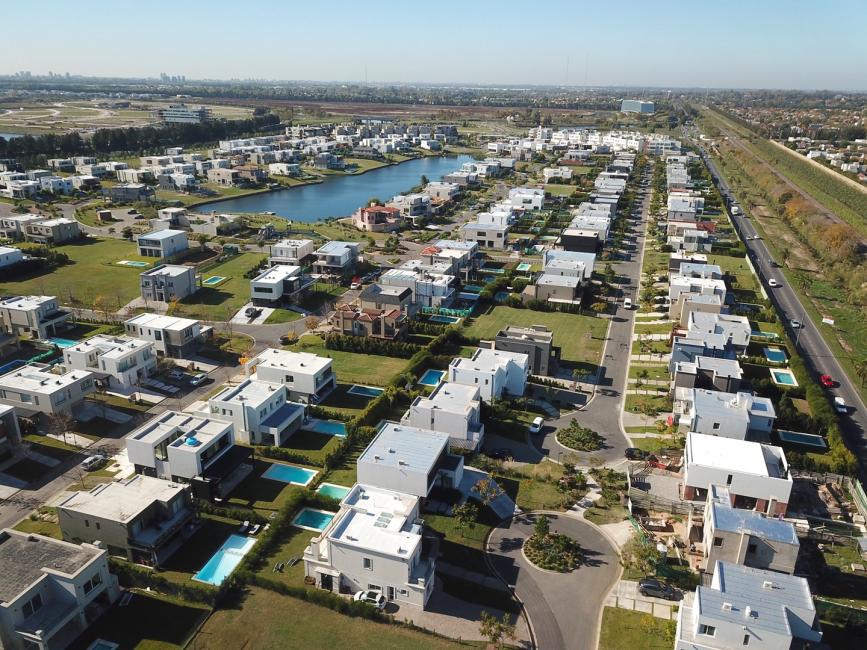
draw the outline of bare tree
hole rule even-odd
[[[67,435],[72,427],[74,420],[69,413],[60,411],[47,417],[46,430],[49,435],[53,437],[62,437],[64,443],[68,444]]]

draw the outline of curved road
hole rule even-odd
[[[860,461],[863,471],[867,464],[867,411],[859,393],[803,306],[794,289],[782,278],[782,274],[763,240],[752,238],[759,236],[749,218],[739,215],[731,218],[746,246],[751,260],[760,275],[770,299],[775,303],[790,336],[803,359],[816,378],[823,374],[829,374],[839,383],[831,392],[832,396],[841,396],[850,408],[848,413],[841,417],[841,426],[850,448]],[[724,198],[733,197],[731,190],[712,160],[702,147],[702,155],[720,191]],[[770,278],[781,280],[781,287],[769,288],[767,282]],[[791,320],[799,320],[804,326],[799,329],[792,329]]]
[[[571,573],[564,574],[542,571],[529,564],[523,556],[522,547],[524,540],[533,534],[533,526],[539,513],[527,513],[503,522],[492,531],[486,550],[487,557],[498,574],[512,588],[523,603],[531,621],[537,649],[542,650],[592,650],[596,648],[600,614],[608,593],[620,575],[619,555],[607,538],[593,525],[574,516],[548,512],[551,531],[565,534],[578,541],[585,553],[585,564]]]

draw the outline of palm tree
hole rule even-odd
[[[861,387],[863,387],[867,381],[867,358],[862,358],[857,360],[853,360],[853,363],[856,375],[860,382]]]

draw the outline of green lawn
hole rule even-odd
[[[201,515],[201,527],[164,563],[161,569],[157,570],[157,574],[176,583],[182,584],[186,583],[201,584],[192,580],[192,576],[202,568],[232,533],[237,532],[239,523],[230,519],[209,515]]]
[[[562,510],[572,505],[554,482],[563,475],[562,465],[549,460],[543,460],[541,463],[517,467],[512,470],[521,476],[503,476],[495,473],[494,477],[501,488],[524,510]]]
[[[467,336],[489,339],[493,338],[499,330],[509,325],[524,327],[536,324],[548,326],[554,333],[554,345],[561,347],[561,356],[564,361],[595,367],[599,362],[607,331],[608,321],[601,318],[556,312],[542,312],[497,305],[489,314],[484,314],[474,318],[472,323],[466,330]]]
[[[282,504],[294,493],[305,488],[262,477],[263,473],[272,465],[272,461],[256,457],[254,461],[254,468],[252,473],[233,490],[229,496],[228,501],[231,506],[253,508],[266,517],[279,510]],[[311,467],[311,469],[322,472],[319,468]]]
[[[313,461],[324,463],[325,456],[336,448],[340,442],[341,438],[337,436],[309,431],[301,430],[292,434],[285,447],[290,450],[296,451],[305,455]]]
[[[207,615],[209,610],[202,606],[193,605],[151,593],[135,591],[131,601],[125,606],[115,605],[87,629],[70,647],[74,650],[82,650],[89,647],[96,639],[104,639],[118,644],[121,650],[165,650],[182,648],[201,622]]]
[[[358,383],[384,386],[397,374],[401,372],[406,368],[407,360],[398,358],[376,355],[347,352],[327,349],[322,338],[314,335],[302,336],[300,340],[286,349],[310,352],[325,357],[333,358],[333,369],[340,383]]]
[[[21,532],[37,534],[58,539],[62,539],[62,533],[59,524],[50,521],[34,520],[27,518],[15,525],[13,529]]]
[[[673,646],[676,627],[676,621],[668,621],[657,618],[650,614],[610,607],[604,607],[603,615],[598,646],[598,650],[623,650],[627,649],[658,650],[668,650]]]
[[[265,324],[279,324],[291,322],[302,318],[302,315],[298,312],[292,310],[280,308],[276,308],[265,320]]]
[[[638,379],[642,370],[646,371],[647,375],[644,379],[649,380],[659,380],[668,381],[670,380],[670,376],[666,366],[662,365],[655,365],[631,363],[629,370],[629,378]]]
[[[385,648],[413,648],[417,650],[456,648],[458,643],[398,626],[394,626],[358,618],[350,618],[326,608],[257,588],[251,588],[241,607],[215,611],[193,640],[189,647],[194,650],[217,647],[230,648],[337,648],[350,647],[356,650],[381,650]]]
[[[54,249],[69,256],[71,264],[56,269],[51,272],[30,274],[21,279],[0,281],[0,293],[20,295],[55,295],[62,304],[79,304],[86,307],[92,306],[95,299],[101,297],[107,307],[115,311],[140,294],[140,269],[115,265],[121,259],[139,260],[135,243],[117,239],[89,239],[84,243],[59,246]]]
[[[263,254],[243,253],[205,271],[205,276],[217,275],[230,278],[218,287],[202,287],[194,294],[181,302],[175,315],[213,321],[224,321],[230,318],[245,304],[250,301],[250,284],[248,279],[244,278],[244,274],[265,256]]]
[[[571,196],[578,187],[574,185],[563,184],[549,183],[544,186],[545,191],[553,196]]]

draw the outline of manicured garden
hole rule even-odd
[[[558,431],[556,435],[558,442],[564,446],[577,451],[595,451],[601,448],[605,438],[591,429],[578,424],[577,420],[572,419],[568,426]]]
[[[578,542],[564,534],[550,531],[550,523],[547,515],[539,515],[534,525],[534,533],[525,540],[523,548],[525,557],[535,566],[545,570],[566,573],[577,569],[583,561],[583,553]]]
[[[401,372],[406,368],[407,360],[403,359],[378,355],[361,354],[336,350],[326,349],[323,338],[313,335],[305,335],[298,342],[286,347],[288,349],[313,353],[323,357],[329,357],[333,359],[333,369],[337,377],[338,381],[348,383],[370,384],[378,386],[385,386],[397,374]]]

